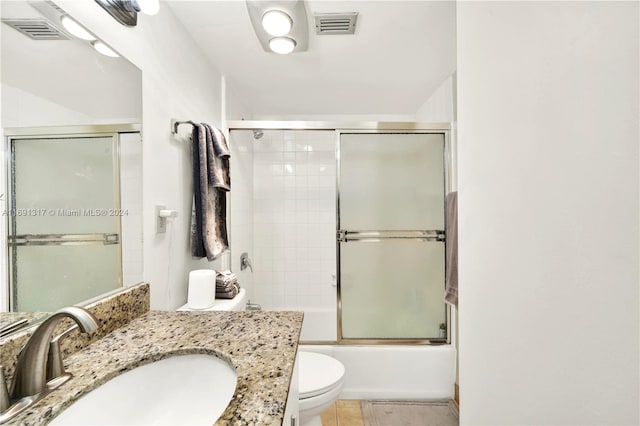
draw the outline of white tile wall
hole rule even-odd
[[[298,308],[336,310],[336,289],[333,276],[336,270],[335,243],[335,148],[336,134],[332,131],[265,131],[263,138],[253,141],[254,152],[253,175],[254,299],[266,309]]]

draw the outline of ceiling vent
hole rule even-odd
[[[314,14],[314,17],[317,35],[329,35],[350,34],[354,34],[358,15],[356,11],[349,13],[320,13]]]
[[[32,39],[37,40],[68,40],[69,38],[64,33],[54,26],[49,21],[42,19],[7,19],[1,21],[6,24]]]

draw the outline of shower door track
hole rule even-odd
[[[446,122],[436,123],[412,122],[370,121],[313,121],[265,120],[227,120],[222,126],[229,132],[233,130],[327,130],[336,132],[336,223],[337,227],[336,250],[337,260],[336,264],[337,286],[337,341],[330,344],[347,345],[435,345],[452,344],[452,319],[451,307],[444,302],[444,284],[443,288],[443,301],[446,311],[445,317],[446,331],[446,338],[404,338],[346,339],[342,336],[341,313],[342,307],[340,285],[340,246],[340,208],[339,204],[340,182],[339,174],[340,160],[339,142],[342,133],[419,133],[440,134],[444,135],[444,169],[445,193],[453,191],[453,182],[450,165],[453,161],[454,156],[451,144],[451,124]],[[412,237],[424,241],[444,241],[444,232],[439,230],[426,230],[417,232],[429,234],[412,235]],[[359,241],[366,241],[366,237],[372,241],[377,238],[372,235],[367,237],[361,233]],[[311,341],[304,344],[327,344],[327,341],[319,342]]]
[[[228,120],[225,127],[230,131],[233,130],[373,130],[396,131],[436,131],[433,133],[448,133],[451,129],[450,123],[391,122],[361,121],[351,121],[347,122],[333,121],[289,121],[267,120]]]

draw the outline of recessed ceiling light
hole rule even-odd
[[[288,34],[291,30],[293,22],[290,16],[286,13],[282,11],[278,10],[269,10],[263,15],[262,20],[262,25],[266,32],[273,36],[279,37]]]
[[[95,41],[91,43],[93,46],[95,50],[104,55],[111,57],[119,57],[119,55],[109,47],[107,45],[100,41]]]
[[[96,40],[96,37],[85,29],[79,24],[68,16],[63,16],[61,19],[61,23],[67,31],[76,37],[86,40],[91,41]]]
[[[296,46],[296,42],[293,39],[286,37],[277,37],[269,40],[269,46],[272,51],[279,54],[287,54],[292,53]]]

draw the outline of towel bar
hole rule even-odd
[[[352,241],[371,242],[378,242],[381,240],[391,239],[409,241],[420,241],[424,242],[429,241],[444,242],[445,238],[445,230],[413,230],[409,231],[405,230],[392,231],[388,230],[368,231],[359,231],[337,230],[337,238],[338,242],[348,242]]]
[[[178,133],[178,127],[183,124],[187,124],[194,125],[196,124],[192,121],[190,120],[184,120],[172,119],[171,122],[171,133],[175,135],[176,134]]]
[[[12,247],[19,246],[40,246],[63,245],[108,245],[117,244],[121,241],[117,233],[104,234],[32,234],[9,236],[8,245]]]

